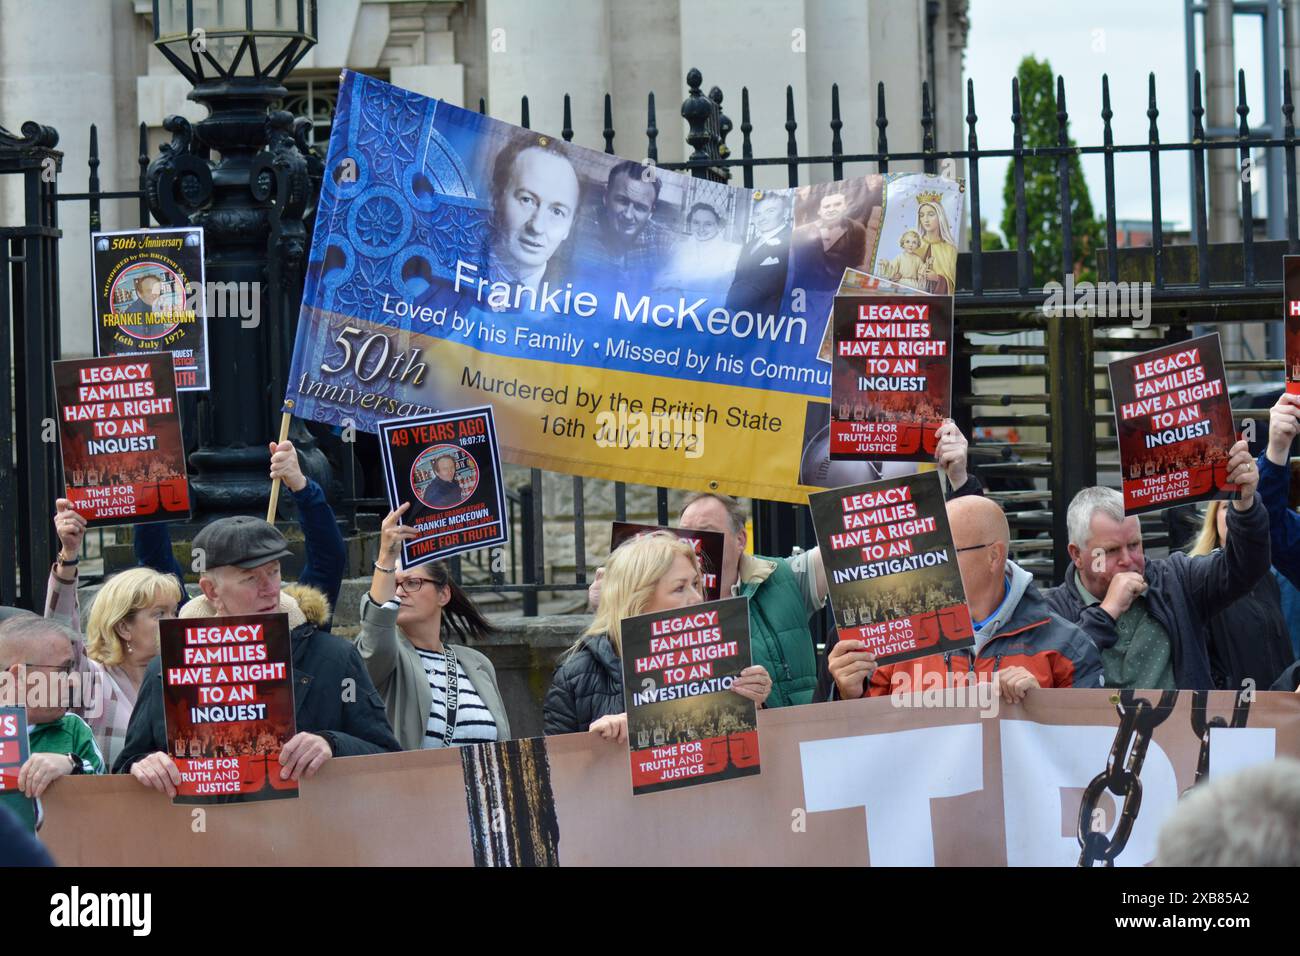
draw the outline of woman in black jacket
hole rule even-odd
[[[1257,690],[1269,689],[1295,658],[1286,621],[1281,607],[1279,586],[1273,574],[1267,573],[1261,577],[1253,589],[1232,602],[1207,622],[1206,628],[1211,669],[1216,688],[1239,691],[1246,680],[1252,680]],[[1200,534],[1189,550],[1192,556],[1203,555],[1223,546],[1227,535],[1225,502],[1217,500],[1209,502]]]
[[[628,739],[621,664],[621,623],[626,617],[700,604],[700,565],[693,546],[664,530],[629,540],[613,552],[605,568],[600,604],[590,626],[562,658],[544,702],[544,731],[548,735],[589,731],[624,743]],[[730,689],[763,705],[771,690],[771,679],[763,667],[755,665],[743,669]]]

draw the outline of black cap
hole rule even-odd
[[[234,516],[213,521],[198,532],[192,543],[193,548],[203,550],[205,567],[209,568],[228,566],[251,568],[292,555],[285,538],[274,526],[262,519],[250,516]]]

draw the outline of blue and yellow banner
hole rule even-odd
[[[509,462],[595,477],[798,502],[825,484],[831,372],[817,357],[835,292],[848,268],[871,272],[939,295],[953,292],[963,195],[960,181],[919,174],[880,175],[793,189],[747,191],[578,147],[350,72],[343,78],[316,223],[286,405],[297,416],[376,432],[379,420],[492,403],[503,456]]]

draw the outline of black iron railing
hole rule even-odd
[[[919,151],[891,152],[884,82],[877,85],[874,153],[846,153],[843,148],[844,117],[837,86],[830,91],[830,154],[799,155],[794,90],[786,88],[784,155],[755,156],[749,91],[741,89],[739,127],[723,112],[721,90],[702,91],[702,75],[693,68],[681,112],[687,123],[688,160],[660,165],[717,181],[735,177],[748,189],[760,167],[785,167],[788,186],[799,186],[811,167],[829,167],[834,180],[867,172],[954,170],[967,178],[967,252],[959,256],[953,415],[971,440],[971,462],[1009,512],[1014,531],[1013,554],[1043,579],[1059,578],[1066,564],[1065,509],[1072,496],[1086,484],[1119,480],[1108,391],[1097,384],[1107,357],[1189,337],[1197,325],[1275,321],[1281,288],[1281,254],[1298,252],[1294,109],[1289,74],[1283,75],[1281,139],[1252,135],[1243,73],[1238,75],[1237,136],[1209,142],[1205,137],[1199,75],[1194,79],[1191,142],[1162,143],[1154,75],[1146,90],[1147,142],[1114,144],[1110,82],[1102,76],[1102,145],[1071,146],[1064,82],[1055,87],[1056,143],[1026,145],[1018,81],[1010,83],[1012,147],[980,149],[974,85],[966,83],[966,148],[939,150],[930,85],[922,85]],[[0,354],[0,373],[20,383],[17,408],[0,405],[0,437],[17,450],[17,510],[0,512],[0,539],[17,544],[0,554],[0,593],[6,601],[38,602],[44,574],[31,575],[48,561],[50,530],[41,531],[55,472],[51,448],[32,443],[33,426],[54,408],[43,371],[57,352],[57,201],[88,201],[90,226],[97,229],[102,199],[138,199],[142,225],[148,222],[142,178],[148,160],[141,127],[141,190],[100,192],[96,140],[92,137],[88,192],[63,195],[31,172],[33,157],[59,154],[44,140],[0,150],[0,172],[26,175],[27,223],[0,229],[6,277],[0,277],[0,319],[15,331],[16,355]],[[1070,209],[1079,184],[1069,174],[1072,156],[1102,156],[1105,246],[1091,263],[1102,282],[1150,282],[1154,318],[1143,332],[1115,315],[1045,315],[1043,289],[1035,287],[1025,200],[1026,162],[1042,158],[1055,159],[1062,238],[1059,278],[1078,269]],[[571,580],[548,580],[541,471],[533,469],[525,486],[510,491],[512,538],[508,559],[484,552],[454,564],[473,590],[518,593],[528,613],[536,613],[539,593],[587,588],[589,557],[585,545],[584,480],[572,479],[575,566]],[[1283,150],[1285,163],[1285,195],[1284,239],[1257,241],[1252,182],[1243,175],[1239,203],[1241,243],[1210,244],[1207,211],[1207,157],[1213,150],[1235,150],[1244,170],[1258,151]],[[1152,242],[1144,247],[1118,249],[1114,157],[1127,154],[1148,156]],[[981,161],[1009,159],[1016,209],[1012,251],[985,251],[981,235]],[[761,553],[781,554],[816,544],[807,508],[755,501],[754,546]],[[1191,170],[1192,244],[1167,245],[1162,218],[1160,159],[1169,153],[1187,155]],[[357,495],[353,447],[343,446],[341,520],[356,529],[359,514],[383,511],[385,502]],[[648,95],[643,155],[657,163],[660,132],[654,95]],[[1281,358],[1228,360],[1229,373],[1279,373]],[[1147,522],[1157,544],[1172,541],[1175,512]],[[611,98],[606,94],[602,137],[607,153],[617,151]],[[980,434],[1011,429],[1042,432],[1045,440],[980,439]],[[614,490],[616,518],[627,517],[627,488],[619,483]],[[668,492],[655,492],[657,519],[669,521]],[[561,135],[568,142],[575,136],[566,94]],[[1041,382],[1041,389],[1007,390],[1006,381]],[[738,157],[726,142],[738,127],[741,138]],[[528,97],[520,105],[519,122],[530,125]],[[52,330],[35,344],[28,329]],[[13,465],[0,460],[0,482]],[[1015,364],[990,366],[992,356]],[[624,155],[643,153],[635,144]]]

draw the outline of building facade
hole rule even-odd
[[[528,95],[533,129],[561,131],[564,93],[570,93],[575,143],[604,149],[604,95],[611,94],[615,151],[636,159],[646,155],[647,93],[656,93],[659,161],[681,161],[688,154],[680,112],[686,70],[700,68],[706,90],[717,84],[736,127],[730,141],[739,151],[741,86],[749,87],[754,155],[783,156],[787,151],[786,87],[792,88],[800,154],[831,153],[831,85],[839,84],[844,152],[869,152],[876,147],[876,82],[887,83],[888,142],[892,154],[921,149],[921,83],[932,84],[937,148],[959,148],[963,141],[962,59],[967,33],[966,0],[719,0],[704,4],[670,0],[319,0],[319,41],[291,77],[284,108],[313,119],[312,138],[324,149],[342,68],[363,71],[417,92],[476,109],[481,98],[495,117],[519,123],[521,97]],[[15,131],[28,119],[57,128],[65,157],[59,192],[83,192],[87,189],[90,124],[98,128],[101,189],[135,189],[139,173],[139,124],[147,126],[150,158],[167,138],[161,123],[171,113],[201,120],[206,110],[186,98],[190,86],[152,46],[152,0],[0,0],[0,124]],[[89,225],[80,205],[61,204],[62,338],[65,357],[90,354]],[[107,201],[103,208],[103,229],[135,227],[140,213],[134,201]],[[0,218],[13,223],[21,218],[21,198],[0,186]],[[758,186],[786,185],[784,166],[756,169]],[[875,171],[848,165],[846,176]],[[813,169],[814,176],[831,178],[828,166]]]

